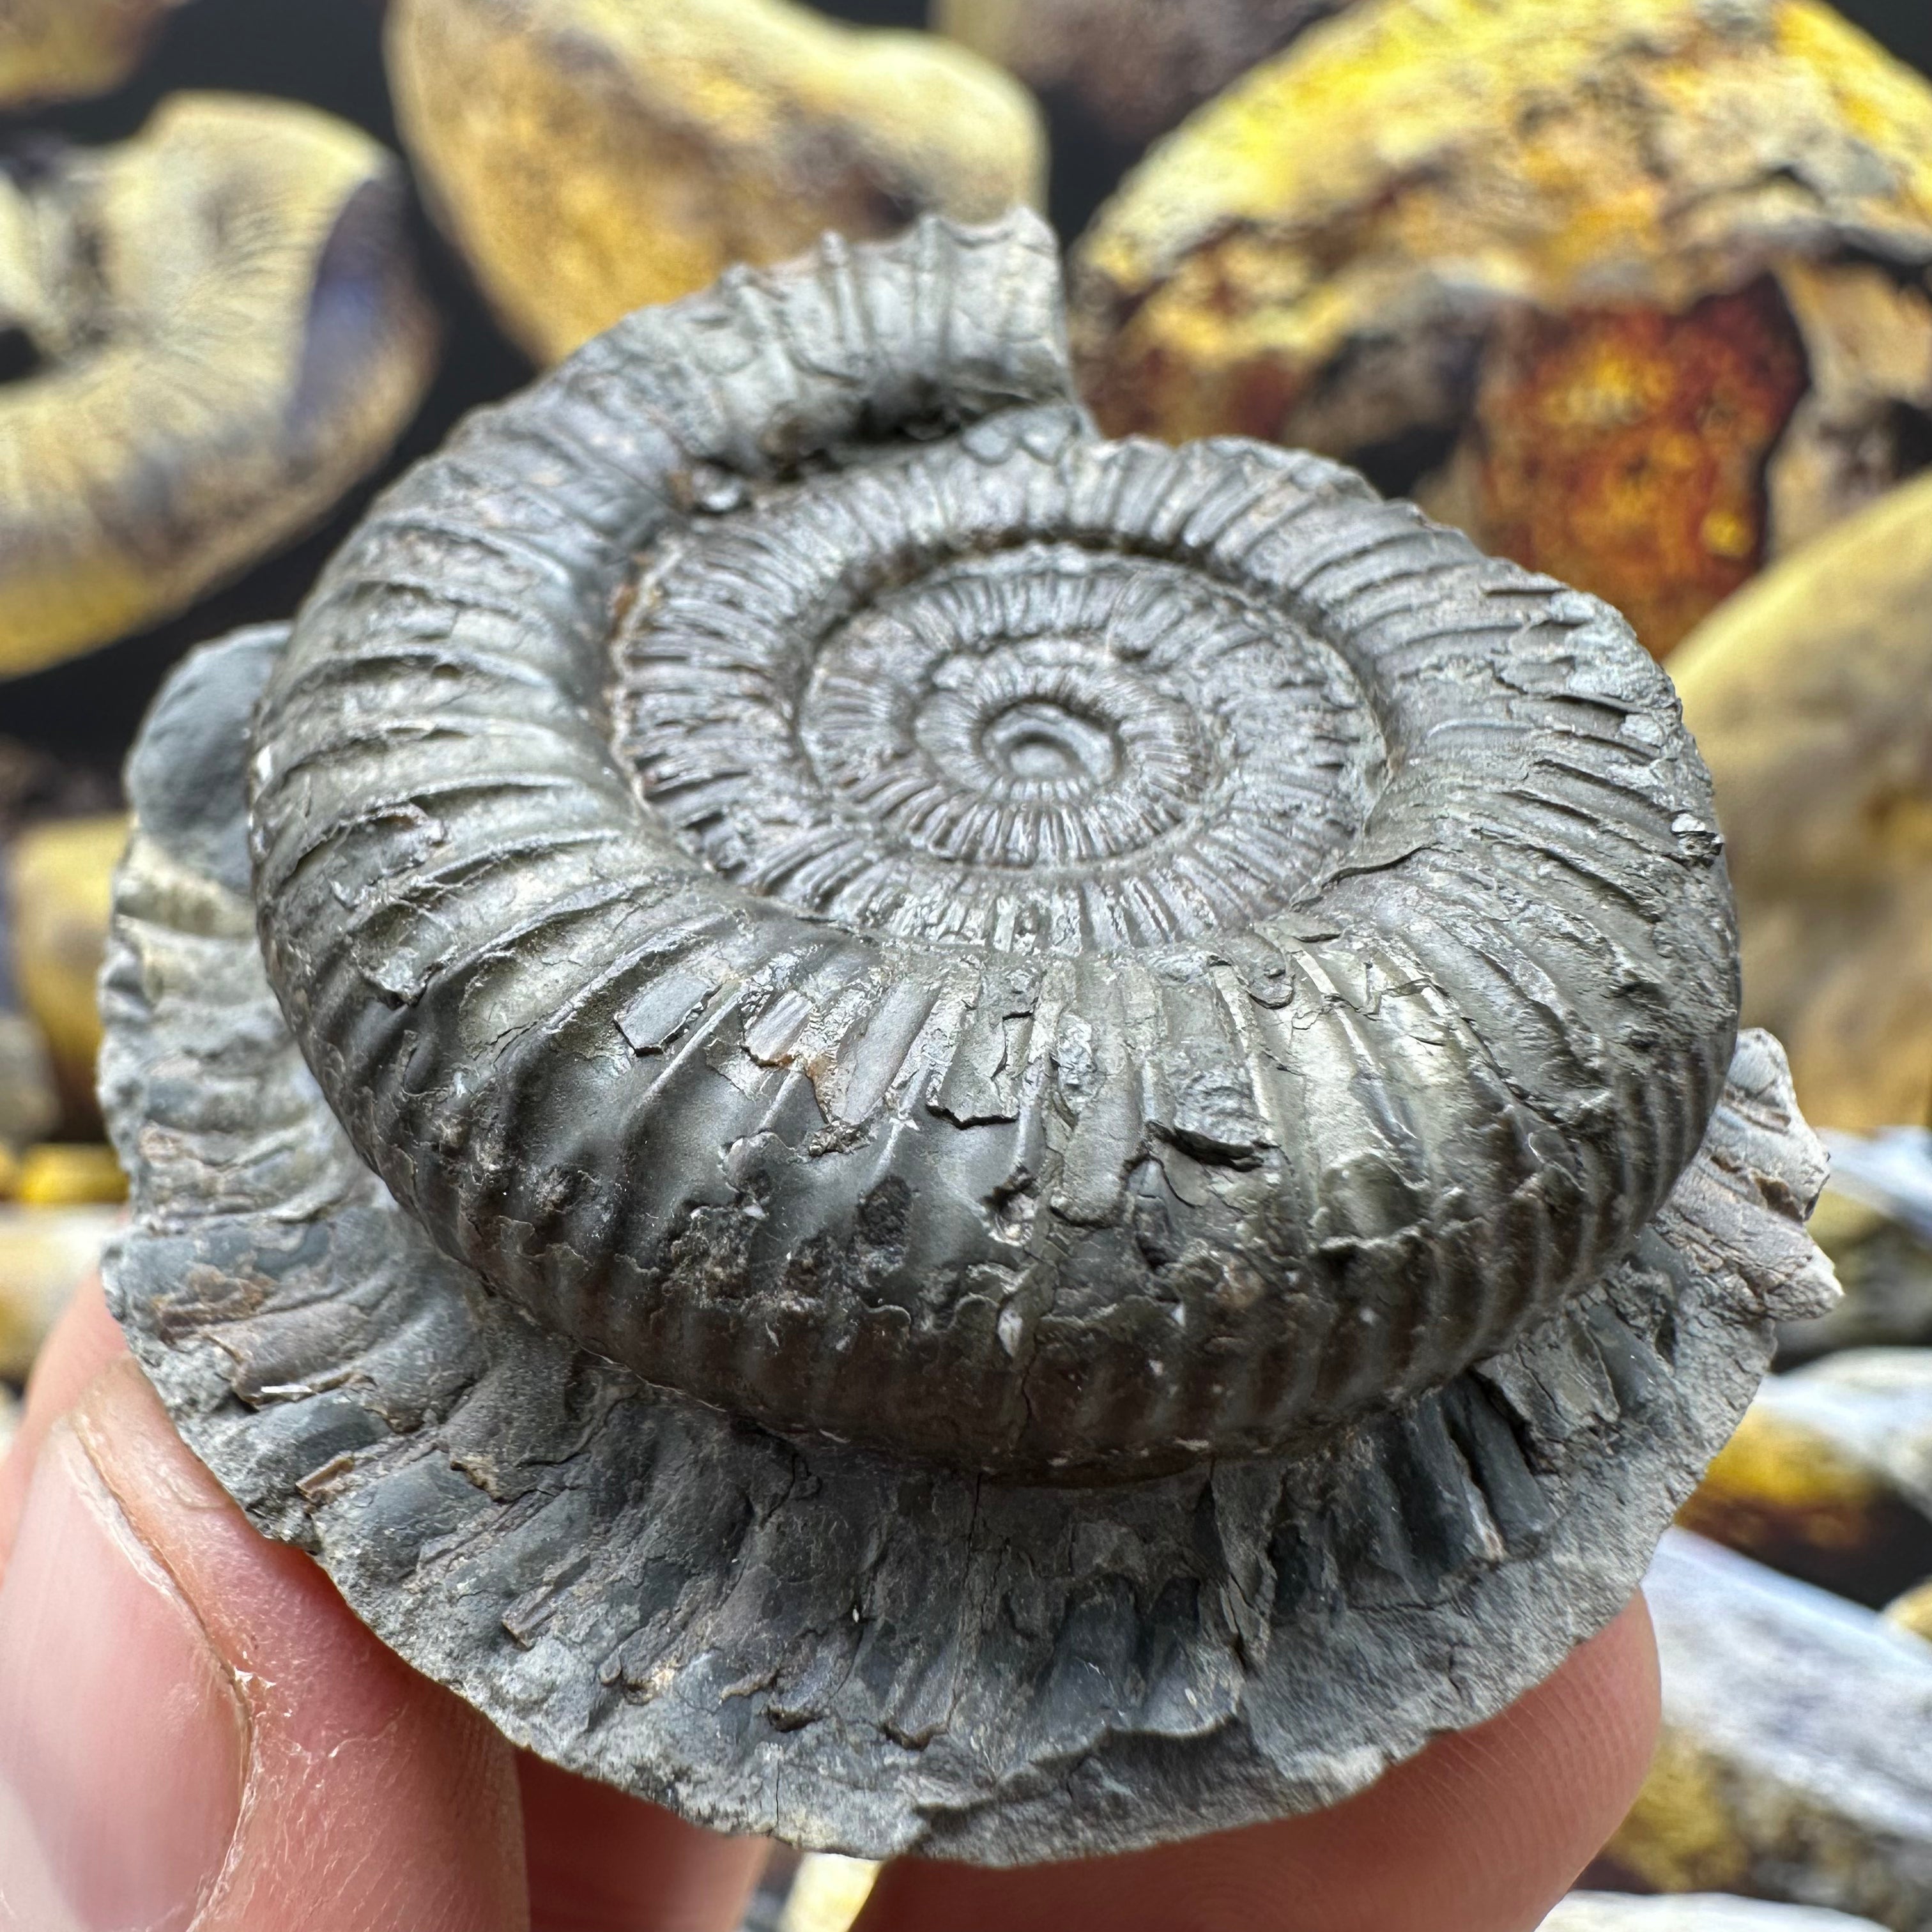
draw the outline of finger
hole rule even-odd
[[[728,1838],[685,1823],[670,1814],[525,1755],[520,1760],[533,1932],[730,1932],[739,1923],[768,1852],[763,1840]]]
[[[105,1366],[126,1353],[122,1333],[107,1310],[98,1275],[84,1284],[51,1331],[38,1358],[28,1388],[24,1412],[10,1454],[0,1462],[0,1577],[3,1577],[32,1470],[41,1444],[56,1420],[74,1406],[85,1388]]]
[[[1522,1932],[1537,1924],[1620,1820],[1635,1795],[1653,1750],[1658,1718],[1657,1660],[1647,1614],[1640,1599],[1608,1630],[1575,1652],[1556,1676],[1482,1727],[1443,1738],[1354,1799],[1329,1811],[1112,1859],[995,1872],[912,1860],[886,1868],[858,1926],[863,1932]]]
[[[33,1932],[523,1932],[527,1910],[513,1754],[482,1719],[406,1667],[356,1622],[308,1558],[260,1538],[183,1444],[131,1359],[104,1369],[40,1447],[0,1596],[0,1929]]]

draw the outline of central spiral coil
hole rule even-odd
[[[975,496],[986,466],[956,448],[923,457],[898,477],[864,472],[787,491],[676,546],[654,567],[615,638],[618,749],[636,766],[646,802],[710,867],[746,888],[847,926],[911,940],[1064,954],[1154,946],[1243,927],[1292,903],[1360,832],[1376,792],[1384,752],[1370,704],[1343,658],[1279,609],[1200,567],[1132,551],[1147,532],[1117,530],[1113,548],[1034,541],[1001,497]]]
[[[411,473],[339,555],[302,617],[256,720],[250,823],[263,959],[293,1034],[355,1146],[443,1250],[574,1341],[747,1420],[1006,1478],[1082,1482],[1293,1448],[1438,1386],[1590,1289],[1634,1248],[1703,1137],[1736,1032],[1736,934],[1708,786],[1664,676],[1607,608],[1490,559],[1331,464],[1234,440],[1174,448],[1101,441],[1070,400],[1051,239],[1019,219],[986,232],[927,224],[890,248],[845,250],[629,320]]]

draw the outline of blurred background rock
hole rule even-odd
[[[1838,1166],[1817,1226],[1847,1293],[1833,1314],[1784,1331],[1775,1376],[1660,1555],[1649,1586],[1665,1662],[1666,1740],[1643,1798],[1550,1932],[1932,1932],[1932,7],[1916,0],[0,0],[0,1445],[40,1336],[99,1253],[124,1191],[93,1105],[94,995],[122,819],[118,762],[161,676],[190,646],[238,624],[286,617],[375,489],[486,402],[632,305],[706,284],[726,260],[784,256],[827,225],[879,235],[929,206],[968,216],[1043,200],[1074,256],[1077,338],[1093,402],[1111,428],[1177,436],[1239,430],[1323,447],[1501,550],[1611,596],[1670,666],[1714,773],[1744,921],[1746,1018],[1779,1030]],[[748,1921],[761,1932],[844,1932],[870,1885],[864,1865],[778,1855]],[[224,92],[298,106],[183,106]]]

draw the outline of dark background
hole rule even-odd
[[[287,616],[381,481],[441,442],[460,415],[527,380],[530,365],[497,332],[450,252],[420,217],[421,250],[449,333],[440,376],[388,470],[346,502],[326,527],[178,620],[34,676],[0,685],[0,732],[44,746],[75,763],[111,773],[165,669],[192,645],[239,624]],[[380,8],[371,0],[196,0],[172,17],[153,56],[129,86],[112,98],[23,119],[0,116],[0,145],[51,130],[91,145],[136,132],[160,97],[187,86],[239,90],[300,98],[361,124],[394,148],[398,140],[382,75]],[[1124,158],[1062,115],[1054,123],[1052,216],[1068,240],[1078,233],[1119,175]],[[1932,74],[1932,0],[1838,0],[1838,10],[1922,70]],[[926,0],[818,0],[823,11],[867,24],[922,25]]]

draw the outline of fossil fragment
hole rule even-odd
[[[69,1113],[86,1113],[94,1089],[95,1060],[101,1036],[95,990],[107,934],[113,869],[128,842],[128,827],[125,814],[116,813],[47,822],[24,832],[4,855],[10,914],[10,975],[24,1010],[49,1051],[58,1088]]]
[[[1078,103],[1093,124],[1122,146],[1142,146],[1310,26],[1343,10],[1353,0],[935,0],[931,13],[934,28],[1015,71],[1040,93]]]
[[[1932,478],[1912,482],[1784,562],[1711,619],[1672,664],[1687,716],[1712,770],[1740,909],[1747,1019],[1775,1029],[1787,1046],[1800,1100],[1813,1117],[1835,1127],[1862,1131],[1932,1119],[1932,1012],[1920,992],[1932,965]]]
[[[1886,1611],[1886,1621],[1896,1629],[1932,1642],[1932,1579],[1898,1598]]]
[[[962,48],[924,34],[860,31],[783,0],[392,0],[388,61],[404,137],[442,218],[508,330],[540,361],[552,361],[638,306],[701,290],[734,262],[771,262],[798,251],[828,226],[856,236],[885,236],[928,208],[964,219],[986,219],[1044,193],[1045,136],[1034,104],[1012,80]]]
[[[1343,455],[1498,550],[1608,597],[1660,655],[1760,566],[1921,465],[1932,449],[1932,87],[1814,0],[1394,0],[1346,14],[1236,86],[1162,147],[1103,209],[1078,251],[1075,340],[1102,426],[1180,438],[1239,431]]]
[[[1787,1573],[1876,1607],[1932,1573],[1932,1350],[1891,1348],[1841,1352],[1805,1370],[1769,1378],[1679,1519],[1688,1527]]]
[[[1708,1892],[1641,1898],[1625,1894],[1576,1892],[1562,1900],[1544,1922],[1539,1932],[1879,1932],[1874,1922],[1834,1911]]]
[[[1638,1881],[1663,1891],[1733,1891],[1863,1916],[1900,1932],[1915,1932],[1932,1917],[1932,1761],[1924,1743],[1932,1725],[1932,1650],[1865,1610],[1678,1530],[1666,1538],[1644,1586],[1659,1638],[1664,1724],[1659,1750],[1637,1804],[1608,1847],[1612,1860]]]
[[[110,1288],[131,1342],[194,1444],[265,1528],[313,1549],[374,1628],[535,1749],[710,1822],[872,1858],[915,1849],[1002,1862],[1125,1846],[1334,1801],[1441,1731],[1493,1713],[1622,1606],[1667,1519],[1748,1401],[1778,1316],[1818,1310],[1833,1288],[1802,1220],[1823,1175],[1770,1040],[1735,1034],[1735,937],[1706,779],[1664,677],[1606,607],[1491,559],[1323,460],[1250,443],[1108,444],[1072,403],[1052,237],[1024,215],[816,256],[628,319],[392,490],[332,563],[292,634],[254,632],[194,659],[163,697],[129,767],[138,829],[117,890],[104,1088],[134,1202]]]
[[[358,130],[304,106],[238,97],[184,94],[165,102],[139,138],[106,149],[54,151],[0,178],[0,676],[32,670],[166,617],[314,524],[384,454],[418,404],[432,369],[435,332],[406,251],[404,185],[391,158]]]
[[[0,110],[108,92],[131,74],[163,21],[184,0],[7,0],[0,8]]]

